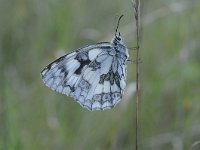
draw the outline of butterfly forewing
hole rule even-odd
[[[121,51],[118,51],[118,44],[114,43],[104,42],[80,48],[72,52],[61,57],[53,62],[43,69],[41,73],[43,82],[45,83],[45,85],[56,91],[73,97],[81,106],[85,107],[90,110],[102,110],[111,108],[115,106],[119,101],[122,97],[123,91],[125,87],[126,75],[126,62],[128,55],[126,47],[122,47]]]

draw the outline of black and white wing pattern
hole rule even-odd
[[[123,93],[126,83],[126,63],[128,56],[128,50],[124,44],[120,35],[115,37],[111,42],[104,42],[86,46],[87,47],[80,48],[72,52],[61,57],[53,62],[43,69],[41,73],[42,79],[45,85],[58,92],[72,97],[82,106],[90,110],[101,110],[113,108],[120,100],[122,97]]]

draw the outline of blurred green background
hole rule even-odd
[[[53,91],[45,86],[40,77],[40,71],[49,63],[58,57],[70,51],[85,45],[103,41],[110,41],[114,34],[117,20],[121,13],[125,15],[121,22],[119,29],[123,36],[128,47],[136,46],[133,12],[130,0],[123,1],[119,0],[77,0],[73,1],[65,0],[0,0],[0,150],[39,150],[43,149],[54,150],[111,150],[131,150],[135,148],[135,97],[134,93],[135,70],[135,64],[128,65],[127,89],[123,100],[112,110],[90,112],[82,107],[71,98]],[[200,26],[200,0],[194,0],[142,0],[141,25],[141,51],[140,56],[143,61],[140,65],[141,96],[140,107],[140,134],[139,144],[140,150],[177,150],[200,149]],[[135,60],[135,51],[130,51],[130,59]]]

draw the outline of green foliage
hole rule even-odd
[[[73,150],[82,149],[90,150],[114,149],[125,150],[134,149],[135,143],[135,96],[127,96],[112,110],[90,112],[80,107],[73,99],[57,93],[44,86],[40,77],[41,69],[61,54],[91,43],[110,40],[113,35],[117,20],[119,15],[124,14],[125,16],[121,22],[119,29],[130,48],[136,44],[133,21],[134,23],[131,1],[81,0],[72,1],[56,0],[0,0],[0,7],[0,130],[0,149],[4,150],[67,149]],[[199,42],[200,36],[199,24],[200,20],[200,6],[198,0],[184,1],[155,1],[142,2],[141,25],[142,29],[141,44],[141,58],[143,62],[140,66],[141,71],[140,78],[141,83],[140,104],[140,148],[150,150],[189,149],[195,142],[199,141],[200,134],[199,130],[200,122],[199,116],[200,112],[200,46]],[[128,86],[135,80],[135,65],[128,65]],[[130,50],[130,59],[135,60],[135,52]],[[196,144],[193,149],[198,148]]]

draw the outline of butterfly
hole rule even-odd
[[[44,84],[53,90],[66,95],[74,98],[81,106],[86,108],[89,110],[101,110],[113,108],[122,98],[123,93],[126,85],[126,76],[127,74],[126,63],[129,56],[128,52],[128,48],[124,44],[122,36],[120,35],[120,31],[117,35],[120,20],[123,16],[123,15],[119,18],[114,38],[111,42],[103,42],[85,46],[71,52],[59,58],[48,65],[41,71],[41,76]]]

